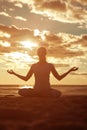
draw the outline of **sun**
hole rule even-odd
[[[31,41],[21,41],[20,44],[25,48],[29,48],[31,50],[36,47],[38,47],[38,44],[35,43]]]

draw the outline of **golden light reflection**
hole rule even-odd
[[[21,89],[26,88],[27,89],[31,88],[32,90],[33,86],[29,86],[25,85],[25,86],[18,87]]]
[[[22,44],[24,48],[29,48],[31,50],[36,47],[38,47],[38,44],[34,43],[31,41],[21,41],[20,43]]]

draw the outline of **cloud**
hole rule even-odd
[[[9,26],[9,27],[2,25],[0,25],[0,54],[3,59],[6,63],[6,65],[10,64],[12,65],[18,61],[18,64],[22,65],[21,64],[23,61],[24,63],[23,66],[25,66],[24,64],[26,64],[28,65],[29,60],[33,63],[37,61],[37,48],[40,46],[44,46],[46,47],[48,52],[48,56],[49,62],[52,62],[57,67],[67,67],[73,63],[73,64],[78,66],[83,62],[82,60],[84,59],[84,66],[86,66],[87,48],[87,37],[86,35],[82,35],[78,36],[64,33],[61,33],[55,34],[45,30],[45,31],[40,32],[38,29],[39,32],[38,35],[35,35],[35,30],[31,30],[27,28],[18,28],[15,26]],[[36,45],[34,46],[31,45],[33,44],[37,44],[37,47]],[[33,49],[31,48],[33,47]]]
[[[0,12],[0,15],[8,17],[11,17],[8,13],[4,12]]]
[[[46,2],[47,1],[43,2],[43,3],[41,7],[43,9],[49,9],[57,11],[57,10],[61,12],[62,12],[66,11],[67,7],[66,3],[61,1],[52,1],[48,2],[50,1]]]
[[[21,36],[25,35],[23,36],[27,35],[31,37],[33,37],[33,31],[25,28],[24,29],[20,28],[20,29],[13,25],[14,26],[9,26],[9,27],[2,25],[0,25],[0,31],[6,32],[6,33],[10,34],[12,39],[15,40],[13,39],[14,37],[16,41],[17,38],[18,40],[18,37],[24,38]]]
[[[15,2],[15,4],[23,4],[21,3],[26,4],[33,4],[34,2],[34,0],[30,1],[31,0],[6,0],[9,2],[13,2],[11,3]]]
[[[71,2],[77,2],[81,4],[82,5],[86,6],[87,4],[87,0],[71,0]]]
[[[75,52],[83,52],[85,56],[86,53],[87,55],[87,34],[85,34],[78,36],[73,36],[75,37],[74,40],[75,38],[74,42],[72,39],[71,42],[67,43],[69,44],[66,43],[65,45],[67,49],[72,51]]]
[[[67,23],[71,23],[69,25],[67,28],[73,28],[69,26],[71,25],[75,28],[72,29],[75,30],[77,29],[76,34],[77,32],[77,31],[83,28],[87,28],[87,10],[86,6],[81,3],[81,0],[79,3],[79,0],[63,0],[50,0],[48,1],[44,0],[40,1],[36,0],[28,1],[30,0],[7,0],[5,4],[4,2],[2,3],[0,2],[2,6],[1,7],[1,12],[5,12],[11,16],[12,16],[11,18],[7,20],[7,22],[4,21],[5,25],[6,23],[6,26],[8,21],[8,25],[15,24],[16,26],[23,27],[21,26],[27,27],[27,25],[33,27],[31,28],[36,28],[34,27],[39,26],[39,29],[43,28],[44,27],[49,28],[50,28],[51,31],[51,25],[52,27],[54,23],[57,24],[57,26],[61,23],[63,25],[68,25]],[[43,26],[42,28],[41,21],[41,15],[44,20],[42,21],[43,22]],[[21,21],[25,21],[27,20],[27,22],[23,24],[23,22],[21,24]],[[37,24],[32,20],[30,19],[35,19],[37,23]],[[50,27],[47,26],[48,22],[51,24]],[[4,20],[2,16],[0,21]],[[67,30],[64,31],[67,31],[68,30],[65,28],[63,28]],[[47,20],[47,21],[43,21],[45,20]],[[61,30],[63,30],[62,27]],[[87,2],[82,2],[85,3]],[[17,19],[14,18],[16,17]],[[53,20],[53,24],[52,22]],[[58,24],[57,23],[58,20]],[[78,25],[78,29],[77,27]],[[84,33],[84,30],[83,31]]]
[[[0,62],[2,65],[2,67],[7,67],[9,68],[15,66],[17,66],[13,68],[27,68],[26,64],[29,65],[36,62],[38,58],[36,55],[37,48],[40,46],[45,46],[47,49],[49,62],[52,62],[55,66],[60,68],[62,71],[62,69],[73,65],[80,66],[82,66],[81,67],[78,73],[86,75],[87,61],[87,37],[86,30],[82,29],[82,27],[86,28],[87,28],[87,1],[85,0],[35,0],[29,1],[31,0],[7,0],[5,1],[0,1],[1,5],[0,12],[0,22],[1,22],[6,25],[0,25],[0,53],[1,59],[0,57]],[[80,36],[73,35],[66,33],[57,33],[61,31],[60,30],[63,32],[69,32],[73,34],[79,34],[84,33],[84,35],[78,35]],[[33,46],[33,48],[31,47],[32,43],[38,46]],[[41,31],[43,27],[45,30]],[[78,29],[77,26],[81,28]],[[32,27],[32,31],[31,29],[28,29]],[[28,28],[24,28],[25,27],[30,27]],[[48,30],[46,31],[46,29],[50,29]],[[51,30],[52,32],[48,31]],[[42,18],[43,20],[40,19]],[[56,22],[59,21],[61,22]],[[66,24],[69,23],[71,24]],[[25,46],[23,45],[26,44]],[[84,73],[79,73],[82,72]]]
[[[87,34],[83,34],[82,37],[79,42],[82,43],[82,46],[87,47]]]
[[[48,56],[49,62],[53,61],[51,62],[57,67],[68,67],[72,62],[73,60],[73,64],[77,65],[81,63],[84,58],[84,66],[86,66],[86,60],[85,60],[87,56],[87,44],[86,46],[87,37],[86,35],[82,35],[78,36],[64,33],[61,33],[55,34],[45,30],[41,32],[39,31],[38,35],[35,35],[35,30],[31,30],[27,28],[18,28],[15,26],[9,26],[9,27],[2,25],[0,25],[0,40],[0,53],[5,61],[6,61],[6,64],[8,64],[6,60],[6,59],[10,59],[9,60],[9,65],[11,60],[12,64],[14,62],[16,63],[18,59],[19,64],[25,60],[26,60],[26,63],[23,64],[25,64],[31,60],[31,63],[35,63],[33,62],[37,61],[37,54],[36,52],[38,47],[40,46],[44,46],[46,47],[48,52]],[[33,50],[31,44],[38,44],[34,46],[33,45]],[[20,59],[20,55],[22,57],[23,55],[23,58]],[[13,57],[17,56],[16,57],[16,58]]]
[[[66,23],[74,23],[74,24],[78,23],[80,25],[86,27],[87,23],[87,10],[86,6],[87,2],[86,0],[60,0],[56,1],[58,0],[48,0],[50,1],[42,0],[41,1],[35,0],[30,1],[28,0],[9,0],[8,2],[14,3],[14,6],[21,8],[23,8],[24,3],[25,4],[28,5],[29,9],[32,13],[39,14],[45,17],[48,17],[49,19],[58,21]],[[85,23],[85,26],[84,25]]]
[[[17,27],[13,26],[9,26],[9,27],[2,25],[0,25],[0,30],[1,34],[0,37],[1,41],[0,42],[0,47],[1,45],[0,51],[4,53],[8,53],[17,51],[22,52],[27,51],[28,53],[28,50],[30,55],[32,55],[33,51],[32,52],[30,51],[29,50],[32,48],[28,49],[30,48],[25,48],[22,46],[21,41],[26,41],[35,42],[33,43],[37,42],[38,43],[37,41],[39,41],[39,38],[35,37],[34,36],[34,31],[27,29],[18,29]],[[10,34],[10,37],[6,37],[8,33],[9,36]],[[10,46],[7,46],[7,42],[9,45]],[[30,44],[29,42],[28,44]]]
[[[26,28],[24,29],[20,29],[14,26],[9,27],[3,26],[5,25],[0,25],[0,31],[3,32],[3,37],[1,37],[1,40],[3,40],[2,45],[3,43],[3,47],[7,47],[5,45],[8,45],[4,43],[8,42],[11,45],[7,48],[11,50],[9,51],[13,51],[20,50],[18,51],[24,50],[28,50],[27,48],[23,48],[22,44],[19,43],[22,41],[29,41],[34,43],[38,45],[39,46],[45,46],[47,48],[49,55],[49,56],[62,57],[62,58],[67,57],[74,57],[84,55],[87,51],[87,47],[86,45],[87,41],[87,37],[86,35],[78,36],[73,35],[64,33],[62,34],[63,33],[54,34],[47,31],[46,30],[43,34],[43,31],[38,34],[38,36],[35,36],[34,34],[34,30],[30,30]],[[7,33],[10,37],[7,38],[6,36],[8,35],[6,35]],[[29,44],[31,43],[26,43]],[[43,38],[44,36],[44,40]]]
[[[23,7],[22,3],[15,3],[14,5],[17,7],[22,8]]]
[[[26,14],[24,13],[29,11],[29,9],[26,4],[25,6],[23,3],[14,1],[6,1],[4,2],[0,1],[1,8],[0,11],[1,18],[0,19],[0,23],[2,21],[3,24],[4,22],[7,26],[7,22],[9,26],[11,24],[12,26],[12,22],[14,25],[16,23],[17,25],[18,21],[21,25],[21,23],[20,21],[24,21],[23,22],[27,21],[27,17],[26,19],[27,15],[27,12]],[[8,16],[8,20],[7,18]]]
[[[80,75],[87,76],[87,73],[71,73],[71,75]]]
[[[34,2],[31,7],[32,7],[31,13],[32,12],[38,14],[40,14],[49,18],[49,19],[63,22],[72,23],[77,23],[81,24],[79,23],[85,23],[86,25],[87,21],[87,11],[83,6],[79,6],[75,3],[78,1],[75,1],[74,5],[71,0],[71,2],[67,1],[69,0],[64,1],[60,0],[59,1],[53,0],[46,1],[44,0],[37,2],[37,0],[33,0]]]
[[[49,45],[48,46],[49,54],[52,55],[52,54],[56,56],[54,57],[63,57],[61,58],[68,57],[73,57],[80,56],[84,55],[87,51],[87,48],[84,47],[84,40],[81,36],[77,36],[69,34],[64,33],[61,33],[57,34],[51,34],[47,36],[46,37],[46,41]]]
[[[22,21],[26,21],[28,20],[20,16],[17,16],[14,18]]]

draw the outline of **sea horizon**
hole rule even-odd
[[[86,95],[87,97],[87,85],[68,85],[64,84],[66,85],[62,84],[64,85],[58,84],[60,85],[51,85],[51,87],[59,91],[62,91],[60,92],[64,95]],[[33,88],[33,85],[30,85],[26,84],[28,85],[20,84],[21,85],[15,84],[9,84],[5,85],[7,84],[4,84],[0,85],[0,96],[6,96],[4,95],[13,96],[18,96],[18,90],[24,88]]]

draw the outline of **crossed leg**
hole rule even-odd
[[[37,91],[33,89],[29,89],[31,88],[27,89],[23,88],[25,89],[19,89],[18,93],[20,96],[27,97],[40,97],[38,96],[43,97],[60,97],[61,96],[61,92],[55,89],[51,89],[48,91]]]

